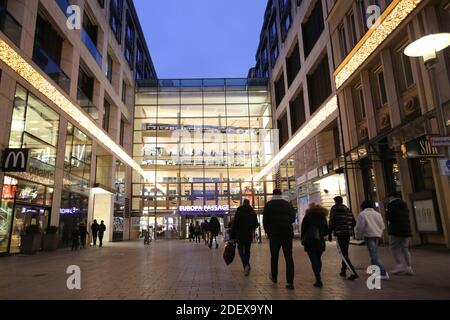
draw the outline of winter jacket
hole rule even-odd
[[[382,217],[380,213],[373,209],[369,208],[362,211],[359,215],[357,219],[356,232],[366,238],[370,238],[374,237],[378,238],[382,237],[383,232],[385,228],[385,225]]]
[[[100,224],[99,227],[99,233],[98,231],[99,236],[103,236],[105,231],[106,231],[106,226],[104,224]]]
[[[210,221],[209,222],[209,230],[212,236],[216,236],[219,234],[220,230],[220,224],[218,219],[216,218],[218,217],[211,217]]]
[[[91,226],[92,235],[96,237],[98,235],[99,229],[99,224],[97,223],[93,223]]]
[[[302,221],[301,230],[301,238],[305,251],[309,252],[313,251],[318,252],[324,252],[326,247],[325,240],[329,230],[328,225],[326,218],[327,210],[322,207],[315,207],[307,210],[305,215]]]
[[[247,244],[252,242],[253,238],[253,234],[255,230],[259,225],[257,217],[253,209],[250,205],[245,205],[238,208],[235,216],[231,231],[231,238],[235,240],[241,244]]]
[[[388,203],[386,210],[386,220],[388,223],[388,231],[389,235],[401,237],[411,237],[412,235],[410,220],[409,215],[409,210],[406,203],[402,199],[396,198]]]
[[[333,234],[337,237],[349,237],[353,235],[353,229],[356,225],[356,221],[353,215],[347,206],[343,205],[344,204],[340,204],[332,207],[330,212],[329,229],[329,237]]]
[[[293,227],[292,225],[295,221],[296,213],[294,209],[290,203],[279,196],[274,196],[271,201],[267,202],[264,208],[263,215],[263,224],[265,232],[268,234],[269,238],[272,236],[288,237],[293,238]]]

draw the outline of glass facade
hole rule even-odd
[[[49,107],[18,84],[16,89],[9,144],[9,148],[23,149],[29,149],[28,169],[26,172],[6,173],[3,183],[2,198],[0,210],[0,253],[8,252],[15,253],[20,252],[21,240],[27,226],[34,224],[40,225],[43,229],[47,228],[50,220],[50,210],[52,206],[57,142],[59,123],[59,115]]]
[[[141,83],[136,98],[133,157],[147,172],[149,182],[145,182],[135,173],[133,177],[133,193],[132,210],[145,215],[180,213],[180,206],[228,206],[225,214],[239,206],[245,196],[257,207],[264,207],[265,200],[255,201],[259,199],[266,199],[267,189],[271,192],[273,183],[266,187],[266,182],[252,183],[251,177],[256,174],[269,162],[273,155],[273,136],[270,98],[266,80],[254,79],[195,79],[191,80],[163,80]]]

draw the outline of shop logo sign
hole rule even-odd
[[[66,25],[69,30],[81,30],[81,9],[79,6],[75,5],[71,5],[67,7],[66,12],[68,18],[66,22]]]
[[[27,171],[29,154],[29,149],[6,149],[3,156],[2,169],[5,172],[23,172]]]
[[[68,266],[65,273],[70,275],[67,280],[66,283],[68,289],[71,290],[81,290],[81,270],[79,266],[75,265],[70,265],[72,266]]]

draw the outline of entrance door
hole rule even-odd
[[[14,209],[13,222],[13,227],[11,236],[10,249],[10,253],[20,253],[21,249],[21,238],[24,234],[27,227],[33,225],[38,224],[44,230],[48,227],[50,219],[50,210],[46,208],[29,206],[21,205],[16,205]]]

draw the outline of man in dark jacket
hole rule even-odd
[[[96,246],[97,239],[99,230],[99,223],[98,225],[97,220],[94,220],[92,226],[91,224],[91,229],[93,240],[93,246]]]
[[[331,209],[330,213],[329,228],[329,240],[332,241],[332,235],[336,235],[338,248],[343,258],[340,276],[346,277],[347,266],[349,268],[352,274],[347,280],[354,280],[359,277],[349,258],[348,250],[349,250],[350,239],[353,233],[353,229],[356,224],[356,220],[348,207],[343,204],[343,199],[340,195],[334,198],[335,204]]]
[[[292,224],[295,222],[296,212],[290,203],[282,198],[282,192],[278,188],[273,191],[273,199],[265,204],[263,215],[263,223],[264,229],[270,240],[271,262],[271,273],[270,278],[273,283],[277,283],[279,251],[282,247],[286,262],[286,275],[287,283],[286,288],[293,290],[294,270],[294,263],[292,254],[293,230]]]
[[[231,231],[231,239],[237,241],[239,254],[241,258],[243,264],[244,272],[245,276],[248,276],[251,268],[249,263],[250,259],[250,254],[251,246],[253,238],[253,234],[256,229],[259,225],[257,217],[248,199],[245,199],[242,206],[237,209]]]
[[[212,248],[212,244],[214,239],[216,243],[216,250],[219,246],[217,239],[218,234],[219,236],[220,228],[220,223],[217,217],[216,216],[212,216],[210,220],[209,225],[210,239],[209,248]]]
[[[405,273],[412,276],[414,274],[411,263],[411,255],[409,249],[409,240],[412,235],[410,220],[409,215],[409,210],[406,203],[401,199],[401,195],[395,192],[388,195],[386,210],[386,220],[388,223],[388,230],[390,247],[396,262],[396,268],[391,272],[394,274],[400,274]],[[405,261],[406,270],[402,262],[402,254]]]
[[[98,236],[99,238],[99,246],[102,247],[103,245],[103,240],[104,234],[106,230],[106,227],[103,220],[102,220],[99,226]]]

